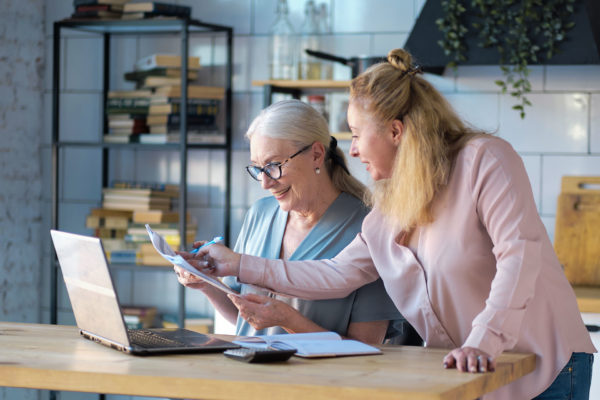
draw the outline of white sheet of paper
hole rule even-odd
[[[153,231],[147,223],[145,226],[148,232],[151,241],[154,247],[161,256],[170,262],[184,269],[188,272],[201,279],[213,286],[229,294],[239,295],[239,294],[227,286],[217,279],[211,277],[201,272],[188,263],[184,258],[176,254],[175,252],[161,235]]]

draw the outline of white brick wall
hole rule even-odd
[[[44,2],[31,0],[25,8],[17,1],[3,1],[0,19],[0,255],[0,320],[37,322],[40,316],[39,273],[42,264],[40,243],[42,221],[40,145],[43,127],[43,106],[42,101],[44,72]]]

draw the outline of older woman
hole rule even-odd
[[[361,232],[350,245],[332,259],[316,261],[267,260],[232,252],[223,246],[211,246],[199,252],[198,257],[207,256],[217,275],[237,275],[241,280],[306,298],[325,298],[343,295],[350,290],[380,277],[399,310],[423,337],[428,346],[448,348],[443,366],[470,372],[493,371],[496,357],[503,351],[530,352],[537,355],[536,369],[530,374],[491,393],[489,399],[588,399],[594,347],[582,321],[573,291],[562,270],[537,210],[526,171],[519,156],[506,141],[468,127],[433,86],[419,75],[419,68],[412,65],[410,54],[399,48],[388,53],[388,62],[373,66],[352,81],[348,119],[353,136],[350,154],[361,159],[376,183],[373,211],[365,218]]]
[[[329,133],[326,120],[310,106],[297,100],[278,102],[262,111],[249,127],[247,135],[250,141],[251,164],[246,168],[251,177],[272,195],[256,202],[248,211],[235,247],[236,251],[274,259],[305,260],[333,257],[350,242],[359,231],[362,221],[368,210],[361,200],[367,195],[365,186],[349,174],[343,154]],[[242,297],[227,298],[222,292],[200,282],[188,273],[176,267],[181,285],[201,289],[218,311],[230,321],[237,322],[237,335],[247,335],[308,332],[330,330],[351,338],[371,343],[381,343],[387,335],[396,336],[403,320],[386,293],[381,280],[366,285],[338,299],[313,301],[278,295],[261,288],[237,283],[235,279],[227,280],[228,284],[242,293]]]

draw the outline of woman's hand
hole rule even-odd
[[[464,347],[462,348],[456,348],[444,357],[443,364],[445,368],[456,368],[462,372],[481,372],[494,371],[496,364],[495,360],[491,358],[488,354],[476,348],[470,347]]]
[[[200,278],[195,276],[184,269],[174,264],[174,270],[177,276],[178,282],[182,285],[189,288],[198,289],[203,291],[212,287],[210,285]]]
[[[242,296],[228,295],[229,298],[238,309],[240,316],[258,330],[268,328],[274,326],[285,326],[291,312],[297,313],[297,311],[285,303],[267,296],[252,294],[247,294]]]
[[[225,246],[220,244],[212,244],[201,249],[195,254],[190,254],[194,257],[187,259],[190,264],[202,271],[217,276],[238,276],[241,258],[241,254],[234,252]],[[193,247],[197,247],[196,242]],[[204,263],[207,262],[208,266]]]

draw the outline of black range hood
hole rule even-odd
[[[551,65],[571,65],[600,64],[600,0],[580,0],[575,3],[575,10],[573,16],[574,27],[567,31],[566,39],[559,44],[559,51],[549,60],[542,59],[538,64]],[[426,72],[441,74],[451,58],[445,55],[443,50],[438,43],[444,37],[434,21],[444,16],[440,0],[427,0],[407,40],[405,47],[412,55],[416,63],[420,64]],[[465,43],[467,47],[465,55],[467,60],[460,63],[460,65],[498,65],[500,61],[497,51],[493,48],[483,48],[478,45],[479,40],[466,11],[464,23],[469,30]]]

